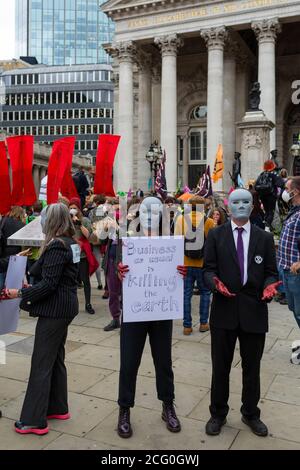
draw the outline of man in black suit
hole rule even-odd
[[[265,335],[268,330],[268,311],[267,304],[277,292],[278,282],[274,243],[272,235],[251,224],[249,218],[253,207],[252,194],[244,189],[237,189],[229,195],[229,206],[231,213],[231,221],[210,231],[206,242],[204,259],[205,267],[204,278],[208,288],[214,292],[210,316],[211,338],[212,372],[211,401],[210,409],[211,417],[206,426],[206,434],[217,435],[225,423],[228,411],[229,377],[237,338],[239,339],[242,364],[243,383],[241,412],[243,422],[248,425],[255,434],[266,437],[268,429],[260,419],[260,411],[257,405],[260,398],[260,363],[263,353],[265,341]]]

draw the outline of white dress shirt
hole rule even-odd
[[[244,280],[243,284],[244,286],[247,282],[248,276],[248,254],[250,238],[251,225],[249,221],[244,225],[242,226],[244,230],[243,229],[242,235],[244,251]],[[237,225],[232,221],[231,220],[231,224],[236,250],[237,248],[238,230],[235,230],[240,227]]]

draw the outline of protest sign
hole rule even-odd
[[[174,319],[183,319],[183,278],[177,271],[177,266],[184,264],[184,237],[131,237],[122,239],[122,263],[129,266],[129,270],[123,283],[123,322],[131,322],[152,321]]]
[[[12,299],[8,300],[4,300],[0,301],[0,335],[1,335],[16,331],[18,323],[19,315],[19,309],[20,299]],[[27,259],[25,256],[11,256],[9,262],[8,270],[6,276],[5,287],[9,289],[18,289],[22,288],[26,269]]]
[[[40,215],[31,222],[12,235],[7,239],[7,244],[12,245],[32,247],[37,247],[41,246],[43,241],[45,237],[42,231],[41,220]]]

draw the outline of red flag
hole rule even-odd
[[[8,151],[10,158],[11,167],[12,167],[13,184],[11,200],[12,205],[16,205],[23,206],[21,205],[31,206],[37,199],[32,174],[33,150],[34,138],[31,136],[18,136],[16,137],[8,137],[7,140]]]
[[[74,182],[72,177],[71,170],[67,169],[64,176],[61,187],[61,192],[63,196],[70,200],[71,199],[75,197],[80,199]]]
[[[10,211],[11,205],[11,190],[10,185],[9,170],[8,161],[6,153],[5,142],[0,140],[0,214],[4,215]]]
[[[62,187],[65,176],[69,174],[72,164],[72,159],[76,137],[67,137],[58,140],[54,142],[52,152],[49,161],[48,170],[47,193],[47,204],[57,203],[58,198],[58,194]],[[68,182],[68,175],[67,177],[67,184]]]
[[[115,194],[112,182],[113,168],[114,161],[116,152],[121,137],[117,135],[107,134],[103,134],[98,137],[98,148],[96,160],[96,171],[94,185],[94,194],[103,194],[114,197]]]

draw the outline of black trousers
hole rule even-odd
[[[89,267],[88,263],[87,258],[81,258],[80,261],[79,267],[80,279],[82,282],[84,286],[85,303],[90,305],[91,301],[91,287],[89,271]]]
[[[22,409],[20,420],[26,424],[43,427],[47,425],[47,415],[54,414],[64,414],[68,412],[67,386],[67,371],[64,363],[65,355],[65,344],[67,336],[68,327],[71,322],[69,319],[52,319],[39,317],[36,328],[34,347],[32,358],[30,375],[26,394]]]
[[[271,226],[274,216],[274,214],[276,206],[277,197],[273,195],[267,195],[265,196],[261,196],[261,202],[262,202],[265,213],[265,220],[269,227]]]
[[[158,399],[164,402],[172,402],[174,399],[174,377],[172,367],[171,351],[172,347],[172,320],[162,320],[164,321],[144,322],[122,323],[120,340],[121,344],[120,350],[121,354],[121,359],[119,381],[119,395],[118,404],[123,407],[134,407],[137,374],[140,364],[147,335],[149,335],[149,340],[156,373],[156,384]]]
[[[257,405],[260,398],[260,363],[263,353],[265,341],[265,334],[247,333],[240,329],[230,330],[221,329],[212,327],[211,332],[212,377],[210,413],[212,417],[218,418],[223,420],[227,415],[229,410],[228,404],[229,392],[229,379],[234,350],[237,338],[239,339],[240,347],[240,353],[242,360],[242,402],[241,413],[246,417],[250,419],[255,418],[260,416],[260,410]]]

